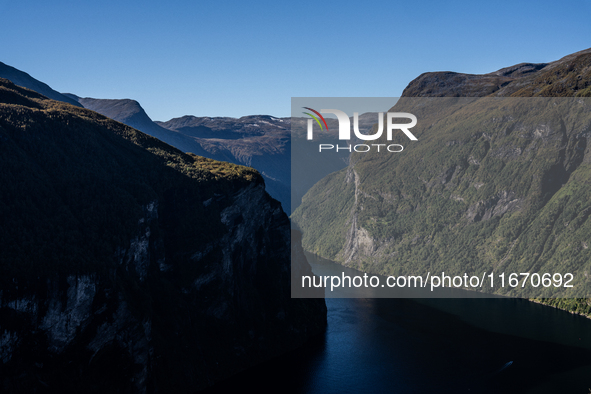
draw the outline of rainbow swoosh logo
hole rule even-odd
[[[313,112],[314,114],[306,112],[303,112],[303,113],[312,117],[318,124],[321,128],[321,130],[323,130],[323,126],[320,121],[321,119],[328,132],[328,127],[326,122],[323,116],[317,111],[311,108],[307,107],[301,107],[303,108]],[[317,116],[313,115],[316,114]],[[317,118],[319,117],[320,119]]]

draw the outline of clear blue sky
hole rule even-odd
[[[241,116],[251,114],[289,116],[291,96],[399,96],[409,81],[426,71],[452,71],[472,73],[487,73],[519,62],[548,62],[591,46],[591,2],[587,0],[559,1],[369,1],[364,2],[330,1],[296,1],[289,3],[278,1],[128,1],[0,0],[0,61],[26,72],[57,90],[95,98],[132,98],[138,100],[153,120],[166,120],[188,114],[199,116]]]

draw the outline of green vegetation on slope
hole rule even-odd
[[[587,220],[591,209],[591,160],[586,143],[591,134],[591,112],[589,100],[561,98],[421,98],[403,97],[393,110],[414,113],[420,121],[413,131],[419,138],[418,143],[402,138],[391,142],[404,144],[404,152],[399,154],[367,153],[353,154],[350,167],[334,174],[311,189],[292,218],[302,230],[304,249],[368,272],[396,275],[444,271],[451,274],[492,272],[572,272],[580,289],[589,286],[591,222]],[[526,77],[529,83],[535,80],[536,90],[527,94],[522,80],[514,96],[537,96],[568,95],[587,96],[590,54],[582,54],[567,61],[558,62]],[[562,291],[551,295],[589,297],[586,289],[578,292]],[[570,300],[569,310],[587,311],[588,304]],[[334,219],[342,213],[342,201],[353,201],[345,218]],[[509,292],[523,297],[540,293]],[[421,76],[421,83],[431,80],[429,76]],[[358,187],[354,187],[353,177],[357,179]]]

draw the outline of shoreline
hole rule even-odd
[[[507,298],[521,299],[525,300],[541,305],[554,308],[555,309],[567,312],[574,315],[578,315],[591,320],[591,313],[583,313],[571,310],[564,308],[542,301],[537,298],[521,297],[517,297],[509,296],[502,294],[490,293],[486,293],[470,288],[456,288],[459,290],[471,291],[480,294],[490,294],[495,296],[489,298],[494,298],[498,297]],[[363,274],[384,276],[383,274],[359,271],[358,269],[344,265],[340,262],[328,259],[325,258],[315,253],[310,251],[304,250],[304,252],[312,255],[319,259],[326,260],[338,265],[349,269],[353,269]],[[575,297],[571,298],[567,297],[562,297],[559,299],[572,300],[578,299]],[[589,298],[585,298],[583,299],[589,300]]]

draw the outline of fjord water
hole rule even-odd
[[[327,298],[328,326],[325,335],[303,348],[250,370],[212,388],[211,392],[251,389],[258,392],[322,393],[541,393],[572,392],[588,393],[591,386],[591,320],[559,310],[520,299],[363,299]],[[307,255],[314,272],[338,275],[343,271],[340,265]]]

